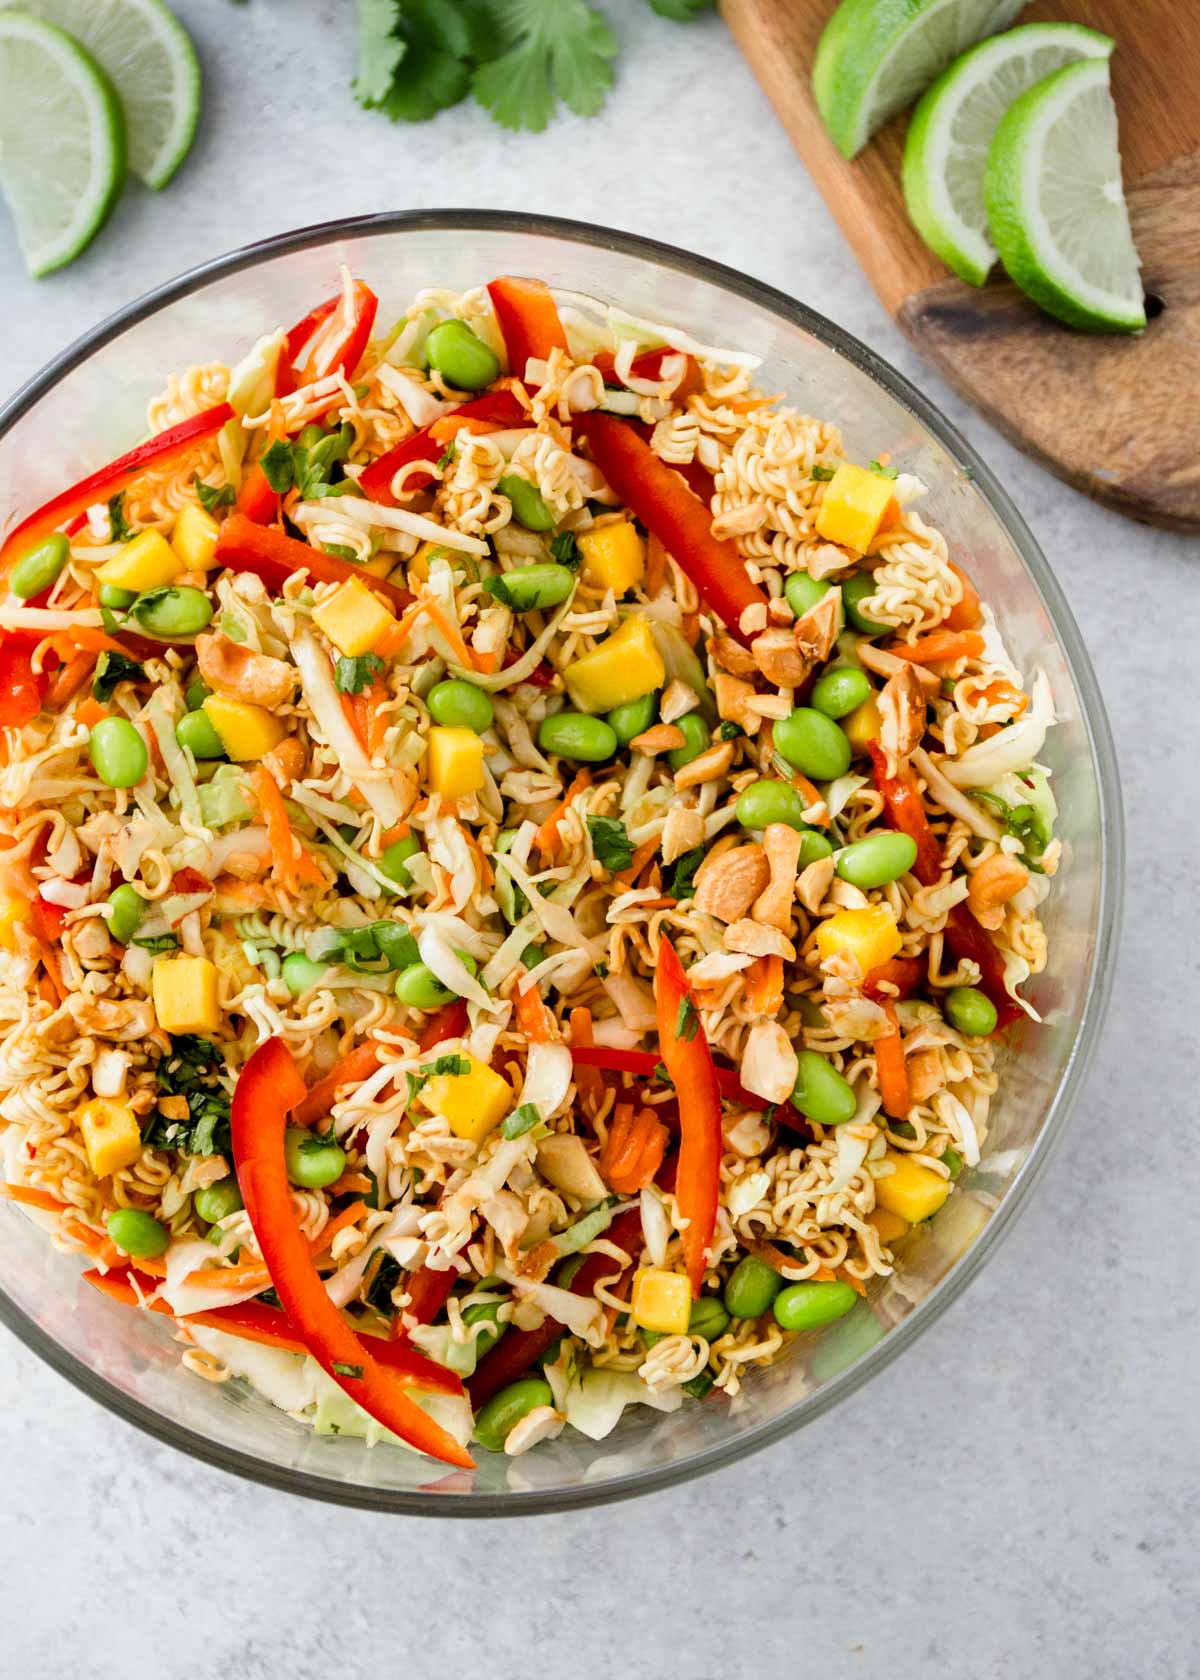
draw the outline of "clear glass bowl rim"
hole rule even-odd
[[[787,1413],[677,1464],[618,1477],[598,1487],[481,1495],[453,1499],[354,1485],[270,1464],[166,1420],[105,1381],[41,1330],[0,1287],[0,1320],[40,1359],[99,1404],[169,1447],[263,1485],[335,1504],[405,1515],[490,1518],[581,1509],[661,1490],[732,1464],[810,1424],[881,1372],[938,1318],[974,1278],[1023,1210],[1062,1136],[1098,1042],[1111,991],[1123,898],[1124,824],[1116,755],[1099,686],[1066,597],[1024,519],[981,456],[916,386],[846,330],[783,292],[718,262],[644,236],[563,218],[520,212],[462,209],[429,209],[348,217],[273,235],[211,260],[142,295],[82,335],[0,407],[0,440],[58,382],[119,334],[205,285],[273,258],[354,237],[422,230],[521,234],[604,248],[712,283],[795,324],[861,370],[914,415],[970,477],[1010,537],[1047,612],[1074,679],[1096,771],[1101,826],[1099,911],[1095,950],[1076,1038],[1041,1132],[1025,1164],[977,1240],[924,1301],[867,1353]]]

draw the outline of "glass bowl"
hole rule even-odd
[[[295,319],[334,289],[341,262],[380,292],[386,317],[427,284],[465,289],[501,272],[518,272],[617,302],[645,318],[677,321],[704,340],[760,354],[764,387],[841,426],[851,458],[868,460],[886,451],[931,487],[921,512],[943,531],[995,611],[1018,666],[1048,671],[1059,716],[1044,755],[1054,768],[1065,857],[1045,907],[1050,966],[1028,989],[1045,1022],[1019,1028],[992,1112],[986,1157],[934,1220],[908,1238],[900,1266],[853,1313],[751,1380],[731,1403],[719,1394],[666,1415],[635,1407],[611,1437],[594,1444],[572,1430],[515,1461],[482,1453],[479,1472],[443,1475],[433,1463],[397,1447],[315,1435],[237,1383],[214,1387],[181,1368],[168,1321],[129,1310],[79,1283],[80,1267],[13,1205],[0,1204],[0,1317],[35,1352],[94,1399],[161,1440],[221,1467],[284,1489],[341,1503],[412,1514],[489,1516],[570,1508],[650,1491],[727,1464],[784,1437],[827,1411],[912,1344],[978,1271],[1027,1199],[1064,1127],[1095,1046],[1109,989],[1119,915],[1123,836],[1117,773],[1105,712],[1079,633],[1051,569],[1014,506],[970,446],[919,391],[861,344],[808,307],[720,265],[629,234],[532,215],[452,210],[363,217],[297,231],[221,258],[132,303],[62,354],[0,411],[0,528],[128,446],[143,433],[146,404],[170,371],[208,360],[235,361],[263,331]]]

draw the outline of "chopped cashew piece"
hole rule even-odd
[[[751,533],[761,528],[766,521],[768,512],[766,502],[760,498],[719,514],[712,519],[710,528],[713,536],[719,540]]]
[[[745,954],[713,951],[688,968],[688,982],[694,986],[718,986],[734,974],[750,966],[752,959]]]
[[[661,723],[672,724],[679,718],[696,709],[699,702],[698,697],[693,689],[678,679],[673,679],[664,691],[660,703],[659,712]]]
[[[913,673],[924,694],[932,699],[940,690],[940,679],[926,667],[917,666],[865,640],[858,643],[857,654],[861,664],[868,670],[887,679],[906,668]]]
[[[748,1034],[743,1052],[740,1073],[741,1083],[750,1091],[773,1103],[779,1103],[789,1099],[795,1086],[798,1070],[798,1056],[785,1030],[777,1021],[764,1020],[756,1023]]]
[[[695,876],[695,904],[697,909],[727,923],[737,921],[744,916],[770,880],[770,865],[763,847],[756,844],[746,844],[711,856],[702,863]]]
[[[909,1053],[906,1058],[906,1066],[911,1094],[914,1102],[924,1102],[946,1084],[946,1077],[939,1051],[934,1046]]]
[[[791,940],[776,929],[764,926],[752,920],[742,919],[733,923],[726,928],[723,940],[725,949],[744,953],[754,957],[778,955],[789,961],[795,961],[795,948]]]
[[[990,930],[996,930],[1003,926],[1005,905],[1029,883],[1030,875],[1026,867],[1003,853],[997,852],[984,860],[972,873],[966,901],[969,909],[981,925]]]
[[[835,864],[832,855],[817,859],[805,868],[798,878],[796,885],[797,897],[805,910],[814,915],[818,912],[835,874]]]
[[[741,678],[717,671],[712,679],[719,717],[735,722],[748,733],[753,733],[761,726],[761,717],[749,709],[757,696],[753,684]]]
[[[636,750],[651,756],[683,747],[686,743],[686,738],[681,730],[675,725],[661,723],[653,726],[632,739],[629,745]]]
[[[542,1441],[554,1438],[561,1433],[565,1425],[566,1417],[551,1406],[545,1405],[534,1408],[510,1430],[504,1441],[505,1456],[520,1456]]]
[[[809,671],[809,663],[794,639],[792,632],[781,627],[766,629],[751,642],[751,651],[759,670],[767,680],[778,687],[795,688],[801,685]]]
[[[762,844],[770,869],[770,882],[754,902],[752,913],[754,920],[776,927],[785,934],[790,933],[792,925],[792,907],[795,895],[796,875],[803,838],[798,830],[785,823],[769,823],[765,829]]]
[[[716,780],[726,774],[731,767],[734,755],[734,746],[732,742],[720,742],[711,747],[677,771],[674,778],[674,787],[679,790]]]
[[[667,815],[661,838],[661,856],[664,864],[670,864],[687,852],[702,844],[704,837],[704,820],[699,810],[693,807],[673,805]]]
[[[926,699],[924,691],[915,674],[916,668],[909,662],[901,661],[902,669],[892,675],[876,700],[881,720],[880,745],[890,756],[906,758],[920,743],[924,734],[926,719]]]
[[[290,699],[300,675],[292,664],[254,651],[219,632],[212,632],[196,637],[195,648],[200,675],[213,691],[226,698],[273,709]]]
[[[709,643],[709,650],[715,662],[728,672],[738,676],[752,676],[758,668],[753,655],[731,636],[721,633],[711,639]]]
[[[743,609],[739,619],[739,628],[743,635],[753,636],[766,628],[767,620],[767,610],[764,602],[752,602]]]
[[[842,601],[840,588],[831,588],[793,626],[792,634],[799,652],[808,661],[818,663],[828,660],[842,627]]]

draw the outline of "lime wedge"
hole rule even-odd
[[[820,39],[814,63],[812,83],[817,105],[834,142],[848,159],[854,156],[891,115],[911,105],[935,77],[966,48],[1010,23],[1024,0],[842,0]]]
[[[20,244],[32,274],[39,277],[71,261],[88,243],[106,219],[123,185],[126,163],[124,124],[119,101],[100,67],[72,38],[50,24],[17,12],[0,12],[0,186],[12,212]]]
[[[15,0],[20,10],[36,15],[70,32],[103,68],[119,94],[126,116],[130,170],[148,186],[157,190],[166,185],[189,151],[196,131],[201,103],[201,71],[190,38],[162,0]]]
[[[1146,325],[1143,290],[1122,187],[1116,112],[1109,89],[1108,60],[1088,59],[1057,71],[1017,99],[999,124],[991,149],[985,179],[985,194],[992,236],[1010,277],[1039,305],[1071,326],[1094,331],[1135,331]]]
[[[966,52],[931,85],[916,107],[907,133],[902,172],[903,188],[911,219],[928,246],[959,276],[973,285],[983,285],[997,254],[988,234],[984,181],[991,141],[1008,107],[1030,87],[1066,65],[1087,58],[1107,58],[1114,48],[1112,38],[1071,22],[1028,24],[983,42]]]

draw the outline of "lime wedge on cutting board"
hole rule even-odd
[[[812,82],[816,102],[833,140],[847,158],[852,158],[892,114],[912,104],[932,80],[967,47],[1011,23],[1024,0],[842,0],[821,37],[814,63]]]
[[[1017,99],[999,124],[992,144],[985,179],[985,195],[992,236],[1010,277],[1039,305],[1071,326],[1093,331],[1136,331],[1146,324],[1143,289],[1122,186],[1116,111],[1110,94],[1108,59],[1088,59],[1057,71]]]
[[[70,33],[99,63],[121,98],[127,124],[129,169],[147,185],[157,190],[166,185],[190,149],[197,126],[201,101],[201,72],[190,38],[162,0],[16,0],[16,8],[45,20]]]
[[[992,139],[1006,111],[1023,93],[1050,74],[1084,58],[1109,58],[1114,46],[1112,39],[1086,27],[1069,23],[1038,23],[1023,26],[977,44],[940,75],[919,101],[907,133],[901,178],[910,217],[927,245],[959,276],[973,285],[982,285],[997,256],[988,232],[984,180]]]
[[[50,24],[22,13],[0,11],[0,187],[12,211],[20,244],[31,272],[39,277],[71,261],[102,226],[120,192],[125,176],[126,153],[123,115],[116,95],[100,67],[72,38]]]

